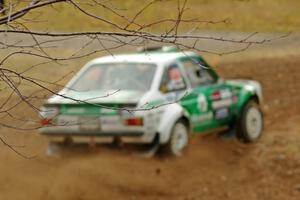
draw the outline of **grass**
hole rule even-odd
[[[299,13],[300,4],[300,0],[236,0],[188,0],[187,6],[188,10],[184,14],[184,18],[197,18],[206,21],[214,21],[227,20],[227,23],[208,24],[204,23],[181,24],[179,29],[183,32],[190,30],[196,26],[200,29],[211,30],[251,31],[268,32],[279,32],[300,31],[300,11]],[[29,23],[28,26],[32,28],[41,30],[68,31],[106,31],[117,30],[111,26],[90,18],[79,12],[70,4],[62,3],[54,6],[41,9],[31,13],[31,17],[37,16],[40,22]],[[176,18],[177,14],[177,1],[173,0],[167,1],[159,1],[148,8],[137,18],[137,22],[144,24],[165,18]],[[143,0],[139,1],[133,0],[114,0],[107,6],[112,5],[116,11],[130,19],[144,6],[150,1]],[[125,25],[126,21],[99,6],[90,6],[82,3],[82,6],[90,12],[111,21],[116,22],[120,25]],[[165,23],[153,27],[147,31],[162,32],[171,27],[171,23]],[[89,0],[83,2],[89,2]]]

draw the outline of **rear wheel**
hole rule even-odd
[[[240,118],[238,122],[238,129],[237,133],[239,138],[240,139],[244,142],[248,143],[255,142],[261,137],[263,129],[263,115],[259,106],[256,102],[251,100],[244,107],[241,114]]]
[[[169,153],[175,156],[181,156],[184,150],[188,143],[189,135],[189,133],[188,128],[185,122],[180,120],[174,126],[168,143],[166,146],[168,153]]]

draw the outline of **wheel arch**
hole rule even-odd
[[[239,117],[242,111],[245,106],[249,101],[253,101],[259,105],[263,104],[262,103],[262,100],[260,96],[255,90],[253,91],[247,91],[247,90],[242,93],[241,94],[239,97],[239,101],[237,107],[238,108],[237,111],[237,117]]]
[[[191,126],[190,121],[187,116],[184,115],[180,117],[177,121],[177,122],[180,121],[182,121],[187,127],[190,134],[191,131]]]
[[[189,118],[189,114],[179,105],[177,104],[173,104],[167,108],[161,118],[157,129],[157,134],[159,135],[159,139],[161,144],[165,144],[169,141],[172,130],[175,124],[179,121],[183,121],[188,128],[190,134],[191,126]]]

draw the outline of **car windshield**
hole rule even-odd
[[[150,89],[152,81],[156,68],[156,64],[132,63],[108,63],[106,64],[97,64],[90,67],[80,76],[70,88],[73,90],[82,92],[83,91],[92,91],[99,90],[103,91],[112,90],[131,90],[146,91]]]

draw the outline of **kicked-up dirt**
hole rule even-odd
[[[288,56],[283,58],[271,58],[237,62],[223,63],[216,67],[217,71],[225,78],[252,78],[261,82],[264,90],[265,131],[260,141],[255,144],[243,144],[235,140],[221,140],[214,134],[193,136],[187,150],[181,158],[173,158],[166,156],[158,156],[148,159],[139,156],[133,151],[126,148],[90,147],[72,148],[57,156],[51,157],[46,156],[47,139],[41,136],[35,131],[22,132],[1,127],[0,132],[5,133],[5,139],[9,142],[15,144],[26,144],[25,148],[18,149],[28,155],[38,155],[31,159],[25,159],[15,153],[4,145],[0,145],[0,200],[10,199],[19,200],[27,199],[36,200],[55,200],[118,199],[123,200],[150,199],[194,200],[198,199],[213,200],[227,199],[234,200],[260,200],[264,199],[281,200],[300,200],[300,65],[300,57]],[[23,112],[30,108],[24,108]]]

